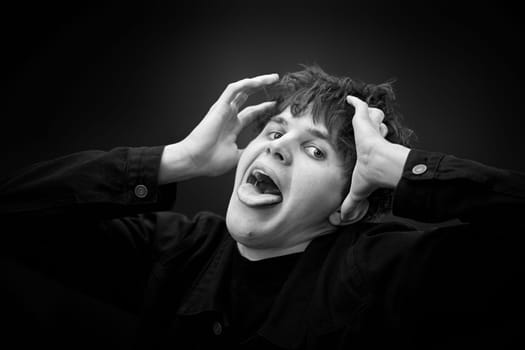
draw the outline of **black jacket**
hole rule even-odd
[[[394,197],[393,212],[396,216],[438,224],[421,229],[403,222],[359,223],[314,240],[303,254],[283,287],[258,335],[240,347],[252,349],[319,349],[400,347],[433,348],[470,347],[474,344],[513,345],[521,341],[525,310],[521,282],[524,270],[523,246],[525,194],[524,174],[494,168],[443,154],[411,150]],[[0,208],[5,230],[4,250],[85,292],[142,315],[137,343],[140,348],[215,348],[223,343],[230,349],[226,299],[228,269],[235,243],[229,235],[222,217],[205,212],[189,218],[170,210],[175,198],[176,185],[158,186],[157,179],[162,147],[82,152],[28,167],[0,183]]]

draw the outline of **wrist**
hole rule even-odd
[[[158,180],[160,185],[174,182],[178,182],[195,177],[200,176],[198,167],[196,167],[191,155],[187,150],[182,140],[181,142],[176,143],[165,146],[161,157]]]
[[[376,155],[376,178],[380,187],[394,189],[396,188],[402,176],[404,167],[410,151],[410,148],[398,144],[386,143],[385,146],[380,148]]]

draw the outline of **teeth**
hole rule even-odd
[[[252,184],[257,185],[257,183],[268,183],[269,181],[277,187],[277,186],[271,177],[260,169],[254,169],[249,177],[248,176],[247,182]]]
[[[261,171],[256,169],[253,173],[253,175],[256,179],[258,181],[262,181],[263,179],[262,175],[263,176],[265,176],[269,177],[268,175]]]
[[[283,198],[280,190],[271,177],[263,171],[259,169],[252,170],[245,183],[239,187],[238,192],[239,199],[246,205],[254,207],[263,207],[276,204],[282,202]]]
[[[255,182],[260,182],[264,180],[263,176],[265,176],[271,179],[272,178],[262,171],[258,169],[254,169],[248,177],[247,182],[253,184],[257,183]]]

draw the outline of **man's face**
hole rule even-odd
[[[342,201],[341,193],[346,182],[341,159],[331,144],[326,127],[321,123],[315,124],[310,113],[294,118],[288,108],[270,120],[263,130],[244,150],[237,166],[234,187],[226,216],[227,226],[233,238],[243,245],[253,248],[285,248],[309,241],[317,236],[334,231],[335,227],[329,223],[328,218],[331,213],[338,209]]]

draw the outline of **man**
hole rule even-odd
[[[37,233],[38,240],[79,244],[70,246],[66,265],[85,264],[81,270],[71,267],[67,274],[60,276],[90,293],[131,309],[139,305],[143,322],[137,342],[140,348],[207,348],[222,346],[252,349],[422,347],[452,339],[481,339],[485,342],[514,335],[511,327],[519,325],[523,304],[514,281],[523,270],[520,248],[523,226],[517,218],[523,209],[525,190],[523,175],[440,154],[407,148],[408,130],[402,127],[393,106],[391,86],[365,84],[328,75],[316,66],[278,78],[276,73],[243,80],[230,84],[195,129],[184,140],[164,147],[142,148],[119,148],[106,152],[83,152],[33,166],[2,182],[2,216],[16,226],[14,239]],[[203,212],[193,219],[166,210],[174,198],[174,185],[199,176],[219,176],[236,166],[236,176],[226,218]],[[391,199],[395,215],[432,222],[459,218],[463,224],[422,232],[401,223],[375,223],[371,219],[389,207]],[[235,141],[241,130],[257,120],[263,125],[260,134],[242,151]],[[241,109],[249,95],[266,86],[275,90],[276,100]],[[93,279],[78,271],[97,270]],[[87,246],[91,256],[78,253]],[[107,267],[113,256],[115,268]]]

